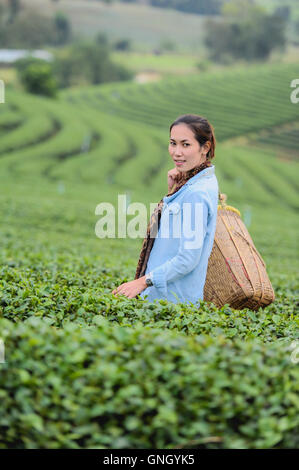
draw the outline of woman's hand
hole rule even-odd
[[[146,281],[145,283],[146,276],[142,276],[141,278],[121,284],[121,285],[112,291],[112,294],[117,295],[122,294],[129,298],[133,298],[147,288]]]
[[[174,169],[169,170],[167,175],[168,189],[168,193],[172,188],[173,186],[176,182],[177,178],[180,174],[180,171],[176,168],[172,168]]]

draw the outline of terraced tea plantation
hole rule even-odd
[[[119,83],[64,91],[56,100],[33,96],[11,89],[6,89],[6,102],[0,106],[0,141],[1,225],[0,344],[2,356],[0,380],[0,448],[291,448],[299,445],[298,385],[299,381],[298,286],[298,143],[299,107],[290,100],[290,82],[299,76],[297,64],[273,64],[247,67],[166,80],[151,84]],[[142,239],[119,238],[101,239],[95,235],[96,206],[103,201],[114,204],[117,212],[118,195],[126,195],[128,202],[144,202],[149,207],[150,202],[158,202],[167,191],[166,174],[172,166],[168,152],[169,125],[179,114],[194,113],[207,117],[214,126],[217,140],[215,166],[220,190],[228,195],[228,203],[238,208],[264,261],[276,295],[276,301],[262,311],[235,310],[226,305],[220,309],[201,301],[197,305],[175,304],[165,301],[151,302],[112,296],[112,290],[120,284],[133,279]]]

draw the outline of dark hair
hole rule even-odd
[[[170,129],[170,133],[173,126],[183,123],[187,125],[193,131],[194,135],[200,146],[204,144],[209,140],[211,144],[210,149],[207,154],[207,160],[210,160],[215,157],[215,152],[216,140],[213,127],[206,118],[197,115],[191,114],[186,114],[181,116],[180,116],[171,124]]]

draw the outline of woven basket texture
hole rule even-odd
[[[266,265],[261,256],[255,247],[252,239],[245,225],[235,209],[218,206],[217,221],[214,242],[211,254],[209,258],[207,273],[204,289],[204,300],[213,303],[219,308],[226,304],[235,309],[239,309],[248,308],[256,311],[261,307],[263,308],[272,303],[275,299],[274,291],[266,271]]]

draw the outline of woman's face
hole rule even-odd
[[[196,139],[192,130],[183,122],[172,127],[170,136],[169,153],[174,162],[177,169],[182,172],[185,172],[190,170],[204,162],[210,147],[210,141],[201,146]]]

